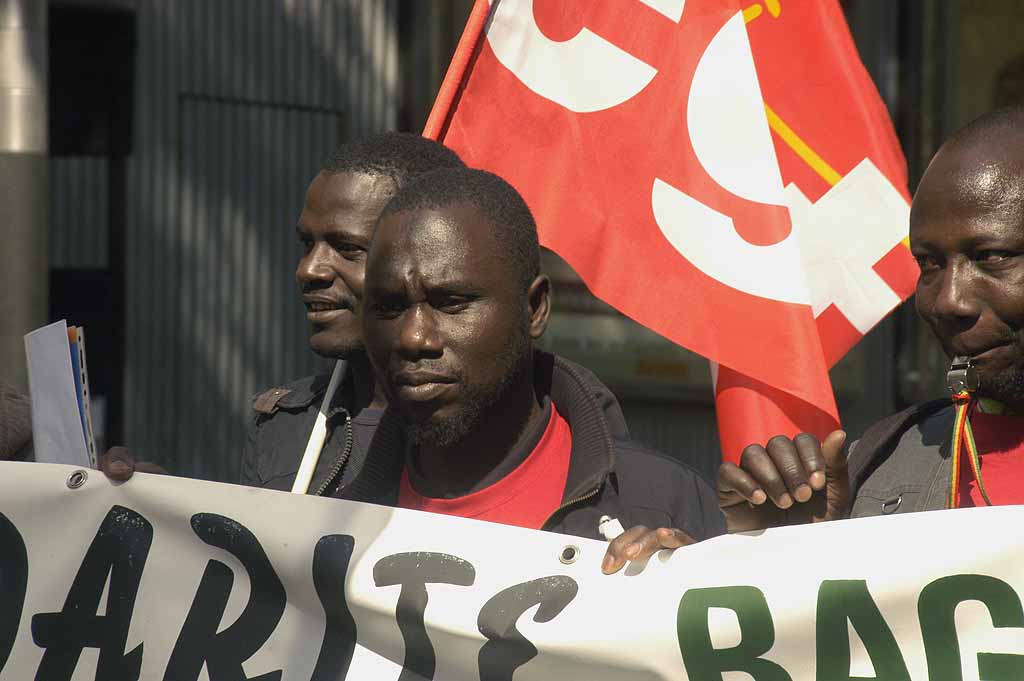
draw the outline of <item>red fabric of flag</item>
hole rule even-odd
[[[744,445],[779,433],[814,432],[821,437],[839,422],[827,369],[912,290],[917,270],[904,245],[907,215],[905,165],[885,109],[859,59],[837,3],[715,0],[626,0],[602,3],[574,0],[478,0],[425,132],[456,150],[469,165],[499,173],[520,191],[536,216],[542,242],[570,263],[596,295],[645,326],[719,364],[717,394],[720,432],[726,457],[736,459]]]

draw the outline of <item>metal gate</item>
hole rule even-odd
[[[165,237],[170,250],[162,274],[168,284],[163,297],[174,314],[161,315],[168,326],[157,335],[166,351],[161,370],[171,383],[169,418],[178,425],[172,442],[164,443],[174,468],[206,479],[236,480],[245,421],[250,413],[249,398],[258,389],[310,373],[322,365],[308,349],[305,315],[296,293],[293,275],[299,252],[294,230],[307,184],[316,173],[322,159],[337,145],[341,113],[283,104],[184,95],[180,98],[179,177],[177,198],[179,221]]]

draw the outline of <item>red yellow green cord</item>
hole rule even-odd
[[[986,504],[991,507],[992,503],[987,494],[982,478],[979,453],[974,438],[970,423],[970,415],[974,410],[976,402],[968,391],[963,391],[956,394],[952,397],[955,407],[955,415],[952,448],[952,460],[949,496],[947,502],[947,508],[959,508],[960,504],[959,488],[960,484],[960,468],[963,450],[965,447],[980,492]]]

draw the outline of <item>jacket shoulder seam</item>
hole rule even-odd
[[[307,408],[325,394],[329,376],[325,374],[304,377],[275,387],[269,388],[259,392],[251,398],[253,409],[258,415],[271,416],[280,409],[290,410]],[[270,408],[261,410],[258,403],[265,397],[268,405],[272,402]]]

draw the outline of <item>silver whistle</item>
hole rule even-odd
[[[977,372],[970,357],[966,356],[956,356],[952,361],[950,368],[947,374],[947,386],[953,395],[964,392],[973,393],[979,388],[979,380]]]

